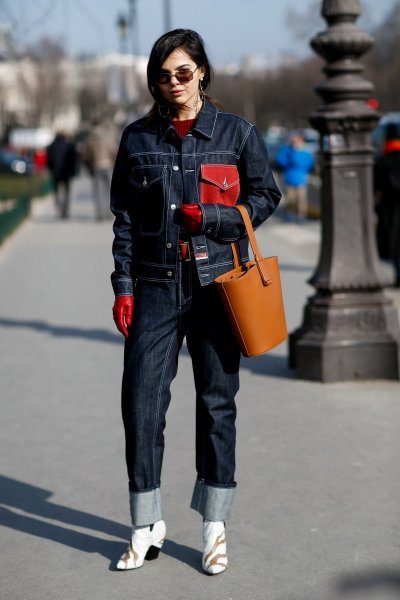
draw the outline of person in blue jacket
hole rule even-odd
[[[307,217],[308,211],[307,189],[308,185],[309,175],[314,166],[314,158],[311,152],[306,148],[303,136],[299,132],[295,132],[292,136],[289,144],[282,147],[279,151],[276,158],[278,165],[282,168],[286,193],[287,204],[290,210],[294,206],[298,218],[302,220]]]

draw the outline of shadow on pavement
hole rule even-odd
[[[45,522],[40,519],[36,519],[29,516],[18,514],[6,507],[0,506],[0,525],[20,531],[32,535],[60,543],[78,550],[90,553],[97,553],[112,561],[123,553],[125,545],[120,542],[106,540],[57,525]]]
[[[68,337],[81,338],[108,343],[113,343],[122,345],[124,341],[121,335],[104,329],[85,329],[76,327],[52,325],[44,321],[38,320],[21,320],[2,318],[0,316],[0,326],[14,328],[26,328],[41,332],[47,333],[56,337]],[[248,369],[260,375],[291,379],[295,378],[295,372],[288,367],[288,360],[286,356],[270,354],[266,354],[261,356],[249,358],[243,358],[241,362],[241,368]],[[181,350],[181,354],[189,356],[189,353],[185,344]]]
[[[395,570],[392,568],[377,567],[353,573],[344,573],[335,577],[327,587],[324,585],[322,589],[311,592],[306,596],[290,596],[291,600],[400,600],[400,570]]]
[[[62,526],[43,521],[42,519],[48,519],[76,527],[80,527],[124,539],[129,539],[130,531],[129,527],[107,519],[48,501],[53,494],[49,491],[5,476],[0,476],[0,522],[2,526],[60,543],[87,552],[100,554],[111,560],[118,556],[118,551],[123,551],[124,547],[120,542],[106,540]],[[15,509],[24,513],[15,512]]]
[[[173,542],[172,540],[166,539],[163,545],[162,552],[169,556],[178,560],[183,563],[184,563],[196,570],[200,573],[204,574],[201,565],[201,561],[202,555],[200,551],[190,547],[180,544]]]
[[[248,358],[242,357],[240,365],[240,368],[249,370],[259,375],[290,379],[296,379],[295,371],[288,368],[288,360],[287,356],[271,354],[265,354],[259,356]],[[184,344],[181,349],[180,354],[184,356],[190,357],[190,355],[186,345]]]
[[[52,325],[44,321],[38,320],[20,320],[4,318],[0,317],[0,326],[14,328],[26,328],[35,330],[41,332],[47,333],[56,337],[68,337],[83,338],[95,341],[99,341],[109,343],[123,344],[123,339],[121,335],[104,329],[86,329],[75,327],[56,325]]]
[[[49,500],[53,494],[49,491],[5,476],[0,475],[0,525],[65,545],[84,552],[100,554],[111,561],[109,569],[114,571],[116,562],[125,549],[131,533],[130,527],[105,518],[54,503]],[[166,540],[163,547],[163,553],[201,571],[201,553],[195,549]],[[119,541],[107,540],[63,526],[80,527],[123,539],[123,543]],[[47,522],[42,519],[48,519],[61,522],[62,525]]]
[[[310,273],[315,269],[315,265],[303,265],[297,264],[283,263],[279,263],[279,267],[281,271],[290,271],[305,272]]]
[[[336,589],[338,597],[348,600],[368,599],[371,600],[391,600],[400,599],[400,570],[395,570],[383,568],[345,575],[336,582]]]
[[[270,354],[263,355],[250,358],[242,358],[241,363],[241,369],[248,369],[259,375],[290,379],[295,379],[295,371],[288,367],[288,357],[286,356]]]
[[[48,224],[63,223],[61,224],[70,223],[85,223],[83,224],[92,223],[95,225],[107,223],[109,224],[111,231],[112,223],[112,219],[105,219],[100,222],[92,215],[88,215],[84,213],[80,214],[76,214],[72,213],[68,218],[62,219],[55,214],[54,215],[44,214],[32,214],[30,217],[30,221],[36,224]]]

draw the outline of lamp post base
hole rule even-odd
[[[400,335],[397,310],[393,303],[380,291],[364,292],[339,293],[332,296],[314,295],[305,307],[303,325],[289,336],[289,365],[295,369],[299,378],[324,382],[377,379],[400,380]]]

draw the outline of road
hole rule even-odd
[[[210,578],[201,571],[201,521],[189,507],[194,477],[194,390],[189,356],[183,347],[167,420],[165,459],[162,486],[168,535],[160,558],[128,574],[114,571],[115,561],[124,550],[130,529],[122,426],[119,403],[123,343],[111,320],[111,222],[95,223],[88,181],[81,179],[75,185],[71,220],[57,221],[51,200],[36,201],[32,217],[0,250],[0,329],[1,359],[0,374],[1,440],[0,523],[1,527],[0,598],[6,600],[189,600],[320,600],[358,597],[356,591],[385,592],[385,584],[400,598],[400,493],[399,460],[400,384],[392,381],[324,384],[297,380],[288,368],[285,343],[268,355],[242,361],[241,388],[238,398],[237,494],[232,516],[226,527],[230,565],[225,574]],[[313,290],[305,283],[315,265],[319,241],[319,225],[315,221],[300,226],[272,219],[257,232],[262,252],[279,255],[289,330],[299,325],[305,300]],[[389,292],[400,308],[399,292]]]

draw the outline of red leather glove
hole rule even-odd
[[[113,317],[116,325],[119,331],[127,338],[129,334],[127,327],[131,325],[132,321],[134,306],[134,296],[116,296],[114,304],[113,309]]]
[[[202,224],[202,213],[200,208],[198,204],[182,204],[180,208],[181,213],[182,217],[182,225],[185,229],[191,233],[197,233],[200,231]]]

